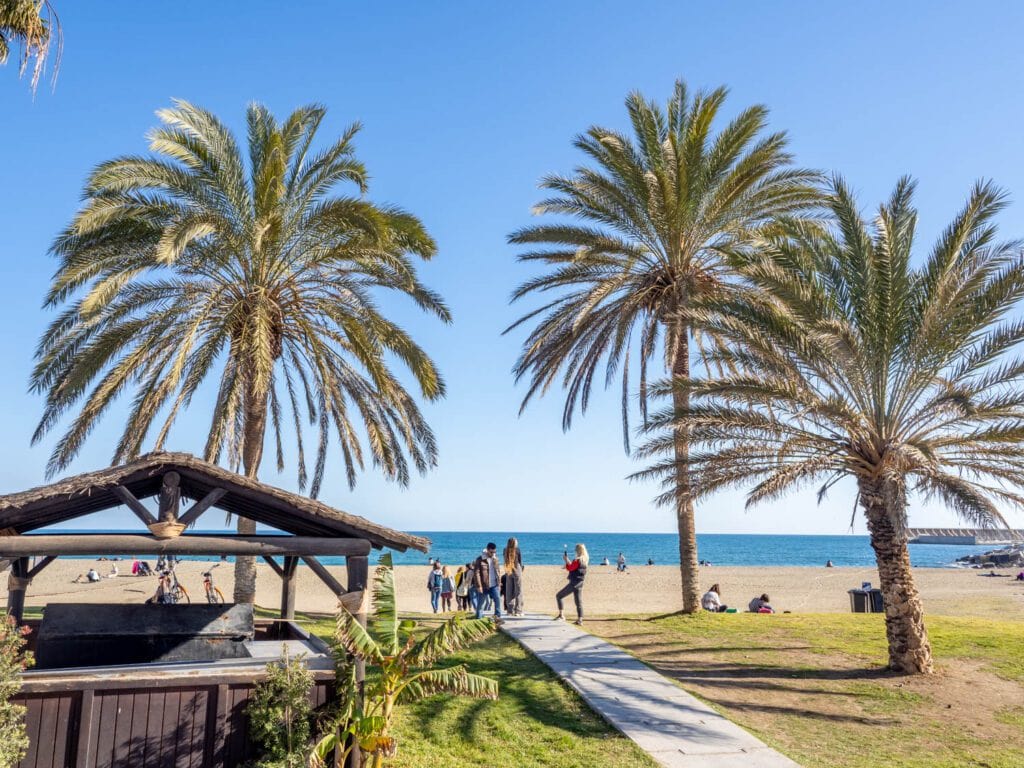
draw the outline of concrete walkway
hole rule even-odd
[[[627,653],[569,623],[553,621],[548,615],[507,619],[501,629],[548,666],[584,699],[589,706],[613,726],[635,742],[661,765],[672,768],[799,768],[798,764],[772,749]]]

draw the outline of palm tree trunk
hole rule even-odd
[[[256,479],[262,457],[267,415],[268,395],[250,391],[246,397],[244,430],[242,452],[242,463],[246,477]],[[237,604],[245,603],[250,604],[255,602],[256,572],[255,556],[237,556],[235,563],[233,601]],[[254,535],[256,531],[256,522],[239,516],[237,520],[237,531],[239,535]]]
[[[688,462],[690,445],[687,425],[683,424],[676,430],[674,444],[676,475],[675,479],[676,495],[675,503],[679,540],[679,555],[682,589],[683,613],[694,614],[700,607],[698,558],[695,525],[695,514],[693,501],[689,491],[690,487]],[[676,331],[672,365],[673,380],[678,377],[689,378],[690,372],[689,347],[689,329],[684,325]],[[673,394],[673,406],[677,412],[689,407],[689,394],[676,388]]]
[[[905,674],[927,674],[933,671],[931,648],[923,617],[922,603],[915,585],[909,557],[904,521],[906,504],[905,491],[877,483],[860,481],[860,501],[865,513],[872,547],[875,553],[884,603],[890,669]]]

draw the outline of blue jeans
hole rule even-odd
[[[433,590],[432,588],[431,593],[431,602],[432,608],[434,613],[437,613],[439,609],[440,590]]]
[[[476,610],[476,618],[481,619],[485,603],[488,598],[494,601],[494,614],[496,618],[501,618],[500,599],[499,586],[495,585],[485,589],[483,592],[477,592],[477,602],[475,606]]]

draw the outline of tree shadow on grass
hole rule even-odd
[[[449,696],[436,696],[406,709],[405,715],[413,726],[426,738],[433,740],[448,740],[454,737],[473,740],[476,729],[488,729],[488,718],[525,718],[577,738],[607,737],[613,730],[595,714],[545,666],[510,639],[496,635],[475,646],[473,651],[453,657],[451,663],[467,663],[471,672],[496,679],[499,683],[499,702],[461,699]],[[578,701],[578,706],[565,707],[565,697]]]

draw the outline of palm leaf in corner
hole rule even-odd
[[[386,652],[380,646],[373,636],[369,633],[347,609],[342,608],[339,612],[336,623],[336,642],[344,652],[358,658],[379,664]]]
[[[495,680],[479,675],[469,673],[465,665],[459,665],[449,668],[423,671],[416,674],[405,684],[398,694],[400,702],[411,702],[439,693],[483,699],[497,699],[499,691],[498,684]]]
[[[392,556],[389,552],[381,555],[378,566],[375,572],[373,589],[374,609],[368,624],[369,632],[385,655],[394,655],[398,653],[400,645],[399,631],[400,623],[398,616]]]
[[[409,664],[413,666],[425,666],[466,647],[486,637],[494,632],[495,626],[491,618],[467,619],[460,615],[447,620],[414,644],[407,657]]]

